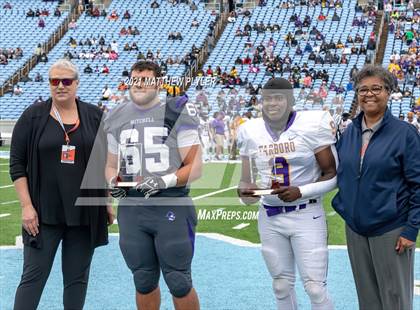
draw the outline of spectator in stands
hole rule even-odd
[[[229,14],[228,19],[227,19],[229,23],[233,23],[236,22],[236,18],[237,16],[235,12],[236,11],[231,11]]]
[[[397,89],[395,91],[391,93],[390,98],[393,101],[391,102],[400,103],[402,101],[403,95],[400,88],[398,86]]]
[[[114,21],[118,20],[119,17],[116,11],[117,10],[113,10],[109,16],[108,17],[108,18],[110,21]]]
[[[48,61],[48,57],[46,53],[44,53],[46,52],[42,53],[39,61],[45,63],[49,62]]]
[[[22,207],[22,238],[24,247],[23,272],[15,297],[14,309],[37,309],[42,292],[49,275],[58,248],[61,242],[62,271],[64,291],[62,304],[65,309],[82,309],[85,301],[90,265],[95,246],[107,244],[107,207],[95,207],[91,205],[79,208],[75,204],[77,198],[81,196],[81,185],[89,157],[82,154],[89,155],[96,137],[102,116],[96,108],[76,99],[78,80],[77,69],[69,69],[70,63],[50,68],[50,83],[51,99],[38,105],[33,105],[25,110],[15,125],[10,157],[10,173]],[[93,184],[106,184],[106,179],[102,177],[106,159],[104,155],[98,170],[88,175],[98,174]],[[63,130],[57,123],[60,118],[69,131],[75,123],[79,124],[69,136],[70,142],[66,145]],[[107,191],[97,189],[83,191],[83,197],[107,197]],[[102,148],[95,156],[96,163],[100,163],[101,153],[106,154],[106,148]],[[64,164],[68,170],[63,173]],[[108,217],[111,224],[114,218]]]
[[[131,51],[131,48],[128,42],[124,45],[123,50],[124,51]]]
[[[313,49],[309,41],[306,43],[304,50],[304,53],[312,53]]]
[[[238,56],[234,63],[236,64],[234,65],[243,65],[242,60],[239,56]]]
[[[354,64],[350,72],[350,79],[353,80],[354,80],[359,71],[356,64]]]
[[[45,29],[45,21],[41,18],[39,18],[38,23],[38,27],[43,29],[44,27]]]
[[[18,85],[20,84],[17,84],[14,89],[13,92],[14,95],[19,96],[23,93],[23,89]]]
[[[43,96],[39,96],[33,103],[34,104],[39,104],[44,102],[43,98],[41,97]]]
[[[195,16],[191,24],[191,27],[199,27],[200,24],[196,17]]]
[[[98,7],[95,7],[91,9],[91,13],[92,11],[91,16],[94,17],[99,17],[101,16],[101,12]]]
[[[129,75],[129,73],[126,67],[124,67],[124,70],[122,72],[122,76],[124,77],[128,77]]]
[[[123,81],[125,80],[120,80],[118,87],[117,86],[118,91],[120,91],[123,95],[128,88],[128,85]]]
[[[368,61],[371,61],[373,57],[374,53],[374,52],[376,49],[376,43],[374,39],[370,38],[368,41],[366,48],[367,50],[367,57]]]
[[[3,4],[3,9],[12,9],[12,7],[10,3],[9,2],[5,2],[4,6]]]
[[[85,67],[83,72],[86,74],[91,74],[93,73],[93,69],[91,68],[89,64],[88,63],[86,67]]]
[[[133,36],[140,35],[140,31],[138,30],[137,26],[134,26],[134,28],[131,33]]]
[[[145,60],[146,58],[142,52],[140,51],[137,56],[137,60],[140,61],[141,60]]]
[[[57,17],[61,17],[61,12],[59,8],[57,6],[56,9],[54,11],[54,16]]]
[[[412,41],[413,43],[414,35],[414,29],[412,28],[408,30],[404,33],[404,41],[406,42],[407,46],[411,45]]]
[[[125,27],[122,27],[120,31],[120,35],[123,35],[121,36],[126,35],[128,34],[128,32]]]
[[[160,7],[159,3],[155,0],[151,3],[150,7],[153,9],[156,9]]]
[[[321,11],[318,17],[318,21],[325,21],[327,17],[326,18],[326,14],[325,16],[322,11]]]
[[[49,11],[48,10],[44,8],[41,12],[41,16],[47,16],[45,17],[49,16]]]
[[[182,41],[183,39],[183,38],[180,32],[175,32],[175,37],[174,38],[175,40],[179,40]]]
[[[105,101],[109,100],[112,94],[112,92],[108,86],[109,85],[105,85],[105,86],[102,91],[102,99],[100,100],[105,100]]]
[[[310,74],[308,73],[307,73],[304,78],[303,81],[303,87],[306,88],[311,88],[312,86],[312,78]]]
[[[153,52],[152,53],[151,49],[148,49],[146,56],[146,60],[148,60],[153,61],[154,57]]]
[[[35,17],[35,13],[30,7],[29,9],[26,13],[26,17]]]
[[[332,18],[332,21],[340,21],[340,17],[335,10]]]
[[[39,9],[36,9],[35,13],[35,17],[40,17],[41,15],[41,13]]]
[[[133,42],[130,48],[132,51],[139,51],[139,49],[136,43],[137,42]]]
[[[103,64],[101,72],[103,74],[109,74],[110,71],[108,66],[105,64]]]
[[[110,45],[112,51],[116,52],[118,55],[119,50],[118,52],[118,44],[114,39],[113,41]]]
[[[73,19],[72,20],[68,25],[68,28],[73,30],[76,29],[77,25],[76,21]]]
[[[44,80],[42,76],[39,72],[37,72],[34,79],[35,82],[43,82]]]
[[[6,65],[8,64],[8,60],[6,56],[7,55],[5,55],[2,53],[0,53],[0,65]]]
[[[362,44],[359,50],[359,55],[365,55],[367,54],[367,50],[365,46],[363,45]]]
[[[126,10],[123,16],[123,20],[124,19],[130,20],[131,16],[131,15],[128,10]]]

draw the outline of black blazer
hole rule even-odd
[[[13,131],[10,154],[10,175],[13,182],[21,177],[27,177],[30,196],[34,207],[37,211],[39,220],[41,221],[40,207],[39,160],[38,147],[39,141],[48,119],[52,105],[52,101],[50,97],[46,102],[36,103],[30,106],[22,113],[15,126]],[[80,127],[82,138],[90,146],[83,150],[86,159],[90,159],[91,152],[95,142],[95,149],[99,148],[100,151],[95,150],[95,161],[88,160],[90,167],[92,162],[95,162],[96,170],[95,178],[101,180],[103,186],[97,186],[96,189],[90,189],[82,190],[81,195],[85,197],[107,197],[105,175],[104,177],[106,158],[106,138],[102,129],[102,111],[96,106],[77,100],[76,99],[80,121]],[[91,243],[92,247],[108,244],[107,214],[105,202],[95,206],[88,206],[88,213],[91,236]],[[40,235],[42,231],[35,237],[30,235],[22,227],[22,234],[23,244],[38,248],[42,247]]]

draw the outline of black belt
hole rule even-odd
[[[268,218],[269,217],[279,214],[283,213],[287,213],[298,210],[305,209],[307,206],[307,204],[303,204],[291,206],[272,206],[264,205],[263,203],[263,206],[266,210]],[[310,199],[308,203],[309,204],[313,204],[318,202],[318,200],[316,199]]]

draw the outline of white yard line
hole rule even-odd
[[[227,191],[237,188],[237,186],[234,186],[220,190],[212,192],[199,196],[192,198],[193,201],[197,200],[211,196]]]
[[[0,203],[0,205],[4,205],[17,203],[20,201],[18,200],[12,200],[14,201],[9,201]]]
[[[333,216],[337,213],[334,211],[327,213],[327,216]]]
[[[6,217],[12,215],[9,213],[3,213],[5,214],[0,214],[0,218]]]
[[[10,185],[0,186],[0,189],[9,188],[15,186],[12,184]]]
[[[249,226],[251,224],[249,223],[240,223],[240,224],[233,227],[232,229],[236,230],[240,230],[244,228]]]

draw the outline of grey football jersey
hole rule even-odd
[[[143,177],[154,175],[162,176],[174,172],[182,167],[182,160],[178,149],[177,136],[180,131],[188,129],[198,129],[199,121],[194,104],[188,102],[187,97],[176,97],[160,103],[147,110],[140,109],[131,101],[116,107],[106,117],[104,127],[108,137],[108,152],[119,155],[120,159],[121,173],[127,175],[139,175]],[[179,196],[189,193],[182,186],[161,191],[163,195],[167,194]],[[123,181],[136,181],[138,180],[123,179]]]

